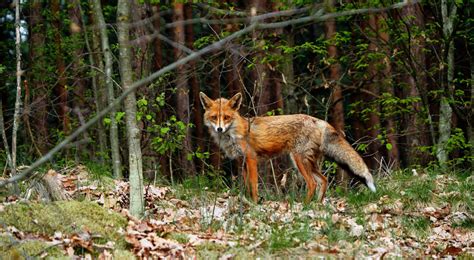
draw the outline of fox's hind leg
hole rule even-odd
[[[322,165],[321,165],[323,157],[321,153],[316,153],[309,157],[308,158],[307,163],[310,165],[306,166],[310,169],[312,174],[319,186],[318,195],[318,199],[321,203],[322,202],[325,196],[325,194],[327,190],[327,184],[328,182],[326,177],[322,174],[321,169]]]
[[[307,193],[305,201],[305,203],[309,203],[314,195],[314,194],[317,184],[313,177],[311,173],[312,172],[310,167],[308,168],[310,164],[304,156],[300,154],[296,153],[291,153],[290,156],[298,170],[304,178],[307,185]]]

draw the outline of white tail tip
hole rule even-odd
[[[369,189],[373,192],[376,192],[376,189],[373,182],[368,182],[367,185]]]

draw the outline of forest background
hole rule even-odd
[[[410,1],[399,3],[392,1],[270,1],[260,0],[216,2],[120,1],[48,1],[33,0],[22,2],[17,15],[12,0],[0,3],[0,127],[2,134],[0,166],[4,177],[1,186],[29,177],[34,169],[17,172],[18,164],[38,166],[43,163],[56,167],[80,163],[118,179],[125,178],[139,191],[144,184],[162,180],[174,183],[192,177],[209,181],[216,187],[230,186],[238,176],[240,164],[224,159],[223,154],[211,141],[203,122],[199,93],[203,91],[213,98],[229,97],[239,92],[243,94],[245,106],[240,111],[245,116],[306,113],[328,121],[346,136],[374,172],[383,178],[383,173],[404,168],[416,169],[432,167],[444,172],[471,172],[473,165],[474,137],[473,130],[474,70],[473,45],[474,41],[472,7],[469,1]],[[277,183],[288,174],[289,160],[283,157],[260,163],[261,181],[268,189],[278,189]],[[345,187],[350,185],[347,174],[329,162],[324,165],[325,173]],[[109,105],[125,91],[132,94],[121,96],[125,101],[117,106]],[[142,202],[132,213],[139,215],[144,211]],[[138,193],[131,201],[143,201],[143,194]],[[94,118],[99,120],[95,125],[85,123]],[[184,56],[190,59],[177,64]],[[76,133],[80,127],[89,129]]]

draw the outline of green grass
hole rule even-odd
[[[423,239],[429,234],[430,222],[426,217],[421,217],[403,216],[401,221],[402,227],[405,232],[403,232],[407,235],[409,235]]]
[[[474,218],[468,218],[463,220],[458,223],[453,223],[452,227],[460,227],[462,228],[474,230]]]
[[[268,243],[268,247],[269,251],[273,253],[282,250],[296,247],[305,242],[313,238],[315,234],[314,233],[308,223],[298,223],[298,222],[293,225],[283,226],[272,226],[270,237]]]

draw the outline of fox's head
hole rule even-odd
[[[205,110],[204,117],[204,121],[206,125],[210,128],[216,133],[224,133],[231,129],[235,118],[240,116],[238,112],[242,101],[242,97],[241,93],[238,93],[231,98],[232,99],[219,98],[215,100],[210,99],[209,97],[202,92],[200,92],[200,99],[203,106]]]

